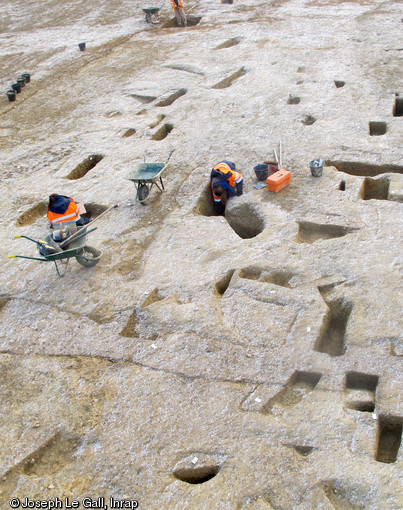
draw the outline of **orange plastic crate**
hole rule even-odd
[[[290,183],[291,177],[291,172],[285,169],[281,169],[267,178],[266,181],[269,191],[278,192]]]

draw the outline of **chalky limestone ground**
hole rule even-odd
[[[402,184],[402,13],[399,1],[236,1],[230,5],[211,0],[196,3],[189,12],[199,23],[185,29],[169,28],[172,10],[166,1],[161,11],[161,24],[146,24],[140,1],[16,2],[3,4],[0,15],[1,89],[5,92],[22,72],[31,72],[31,80],[13,103],[0,99],[1,198],[0,395],[0,507],[7,508],[10,497],[38,499],[101,497],[137,499],[142,509],[402,509],[401,433],[402,418]],[[44,202],[52,191],[72,196],[96,213],[117,202],[119,207],[99,221],[88,243],[104,252],[100,264],[88,270],[71,261],[64,279],[57,277],[51,264],[8,258],[9,254],[35,255],[35,245],[13,236],[22,233],[38,239],[47,233]],[[205,188],[211,166],[224,157],[233,160],[245,177],[244,196],[229,202],[226,218],[213,216]],[[135,202],[135,186],[123,177],[141,161],[164,161],[173,148],[171,163],[164,175],[165,193],[153,189],[146,207]],[[278,152],[281,139],[283,166],[292,171],[292,183],[278,194],[254,188],[254,166]],[[321,178],[310,176],[309,161],[319,157],[327,161]],[[86,41],[87,51],[78,51],[80,41]]]

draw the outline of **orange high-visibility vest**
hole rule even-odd
[[[221,172],[226,175],[228,184],[232,187],[234,187],[236,183],[240,182],[242,180],[242,176],[240,173],[233,170],[225,163],[221,162],[214,166],[214,170],[217,170]]]
[[[52,212],[53,211],[48,210],[47,218],[53,227],[56,223],[57,224],[73,221],[76,221],[80,219],[80,216],[78,212],[79,208],[77,204],[70,198],[71,202],[65,212],[61,214]]]
[[[175,2],[174,0],[171,0],[171,5],[174,10],[179,10],[183,8],[183,0],[178,0],[179,8],[178,7]]]

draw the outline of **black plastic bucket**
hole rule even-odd
[[[29,83],[30,81],[30,74],[28,73],[23,73],[21,77],[25,80],[25,83]]]
[[[268,175],[268,173],[269,165],[265,164],[260,164],[256,166],[255,165],[254,169],[256,176],[259,181],[263,181],[267,179]]]
[[[7,91],[7,96],[9,101],[15,101],[16,97],[16,92],[14,90],[11,90]]]
[[[86,47],[86,43],[84,42],[82,42],[78,44],[78,46],[80,50],[80,51],[84,51]]]
[[[16,93],[20,93],[21,91],[21,87],[20,83],[15,83],[11,85],[11,87]]]
[[[18,78],[17,81],[17,83],[19,83],[22,89],[23,86],[24,87],[25,87],[25,83],[26,83],[24,78]]]

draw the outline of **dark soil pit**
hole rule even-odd
[[[34,223],[37,219],[43,217],[47,215],[47,204],[44,202],[40,202],[30,208],[22,214],[16,221],[15,225],[20,227],[30,225]]]
[[[355,162],[335,160],[326,160],[325,165],[335,167],[338,171],[352,175],[359,176],[365,176],[372,177],[380,174],[387,173],[403,173],[403,166],[397,165],[391,165],[387,164],[383,165],[379,165],[369,164],[361,162]]]
[[[233,201],[234,206],[229,207],[227,203],[225,217],[231,227],[237,234],[237,235],[243,239],[248,239],[253,238],[260,234],[265,229],[265,220],[253,206],[246,202],[235,204]]]
[[[325,353],[333,357],[345,355],[346,349],[346,331],[351,312],[353,307],[352,304],[342,299],[331,301],[326,302],[329,309],[327,313],[314,349],[317,352]]]
[[[336,88],[340,88],[344,87],[345,83],[344,81],[336,80],[334,81]]]
[[[220,470],[220,468],[218,465],[212,466],[203,466],[191,468],[184,468],[178,469],[173,473],[176,478],[184,482],[191,484],[201,484],[206,482],[216,476]]]
[[[75,180],[79,179],[83,177],[91,170],[102,160],[104,156],[99,154],[89,156],[73,170],[65,177],[70,180]]]
[[[186,18],[188,27],[195,26],[199,24],[202,18],[202,16],[191,15],[187,15]],[[177,21],[175,17],[169,20],[165,23],[163,24],[161,28],[178,28],[179,26]]]
[[[388,200],[390,183],[389,179],[385,177],[376,179],[368,178],[367,176],[364,180],[360,193],[360,197],[364,200],[369,200],[373,199],[382,200]]]
[[[386,122],[376,121],[370,121],[369,124],[369,132],[370,136],[380,136],[386,134],[387,130],[387,124]]]
[[[218,50],[219,49],[223,49],[227,48],[232,47],[239,44],[241,42],[242,38],[243,37],[235,37],[230,39],[215,47],[214,49]]]
[[[314,447],[310,446],[298,445],[292,445],[296,452],[300,455],[304,457],[307,457],[313,451]]]
[[[160,114],[155,121],[149,124],[149,127],[152,129],[159,125],[166,116],[164,114]]]
[[[144,300],[141,306],[143,309],[155,303],[163,300],[167,296],[162,295],[157,287],[155,287]]]
[[[283,389],[267,402],[262,408],[261,412],[264,414],[269,414],[274,406],[280,406],[287,409],[291,408],[298,404],[301,400],[317,386],[323,374],[312,372],[305,372],[295,371]]]
[[[245,67],[241,67],[239,70],[232,74],[228,77],[222,80],[216,84],[211,87],[214,89],[222,89],[230,87],[234,82],[247,73],[247,71]]]
[[[5,307],[10,300],[10,298],[0,297],[0,311]]]
[[[346,226],[330,224],[319,224],[311,222],[303,221],[298,221],[298,232],[296,242],[302,243],[306,243],[310,244],[317,241],[330,239],[342,237],[355,230]]]
[[[135,309],[131,314],[126,324],[119,334],[121,336],[131,338],[137,338],[136,330],[137,322],[137,313]]]
[[[127,129],[123,134],[122,137],[129,137],[133,136],[136,132],[137,131],[133,128],[131,128]]]
[[[170,106],[172,104],[178,99],[187,93],[187,89],[183,88],[175,91],[175,92],[164,95],[155,105],[155,106],[162,107]]]
[[[216,283],[215,288],[216,291],[219,296],[223,296],[228,288],[233,275],[235,271],[236,270],[230,270],[225,274],[223,278],[222,278]]]
[[[153,140],[161,141],[161,140],[165,139],[172,130],[174,125],[167,123],[160,127],[162,128],[157,130],[151,138]]]
[[[129,94],[130,97],[132,97],[138,101],[142,103],[146,104],[150,103],[155,100],[157,96],[152,96],[136,94]]]
[[[394,117],[403,116],[403,97],[396,97],[393,109],[393,115]]]
[[[392,463],[396,462],[401,442],[402,434],[403,417],[396,417],[388,415],[386,416],[380,415],[378,419],[377,440],[375,456],[375,461],[386,463]]]
[[[373,412],[375,409],[375,394],[379,379],[378,376],[355,372],[350,372],[346,374],[344,394],[344,405],[348,408],[362,412]]]
[[[84,206],[86,210],[86,213],[85,213],[80,216],[87,216],[93,218],[95,218],[101,214],[109,208],[109,206],[93,203],[85,203]]]
[[[317,119],[314,117],[310,115],[306,115],[302,121],[303,124],[308,126],[309,125],[313,125],[316,121]]]
[[[195,215],[209,216],[207,217],[213,216],[217,216],[215,209],[214,203],[211,190],[210,185],[206,185],[203,190],[201,194],[193,211]]]

